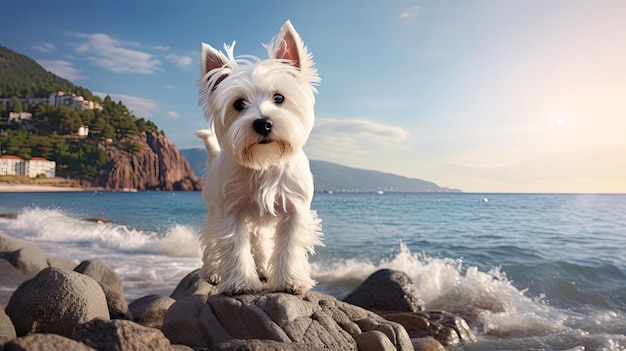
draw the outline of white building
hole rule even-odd
[[[89,127],[85,125],[84,125],[80,127],[79,128],[77,134],[79,136],[83,137],[87,137],[89,133]]]
[[[2,155],[0,158],[0,175],[25,175],[34,178],[41,174],[42,174],[50,178],[55,177],[56,173],[55,172],[56,165],[55,161],[51,161],[40,157],[34,157],[29,160],[25,160],[17,156],[11,155]]]
[[[46,98],[19,98],[20,103],[25,103],[31,105],[35,105],[42,102],[47,102],[51,105],[57,107],[62,104],[76,110],[89,110],[94,109],[103,110],[103,107],[97,102],[88,100],[81,96],[74,94],[67,94],[62,91],[57,91],[52,93]],[[9,97],[0,97],[0,103],[3,103],[9,107],[12,107],[13,100]]]
[[[25,161],[25,175],[34,178],[42,174],[49,178],[55,177],[55,172],[56,164],[54,161],[50,161],[44,158],[38,157],[34,157],[29,160]]]
[[[11,123],[18,123],[22,121],[31,120],[32,118],[32,114],[27,112],[10,112],[9,115],[8,122]]]
[[[0,175],[22,175],[24,172],[24,160],[19,157],[11,155],[0,155]]]

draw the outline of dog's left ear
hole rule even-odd
[[[287,20],[281,28],[277,36],[268,48],[270,58],[285,60],[302,72],[302,78],[308,83],[316,83],[320,80],[317,74],[317,70],[314,66],[312,55],[308,52],[307,48],[289,20]]]

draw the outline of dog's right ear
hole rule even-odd
[[[200,68],[203,77],[212,70],[218,68],[220,68],[227,64],[230,61],[221,52],[215,49],[208,44],[202,43],[201,53]]]

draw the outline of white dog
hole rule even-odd
[[[313,192],[313,179],[303,147],[314,125],[314,85],[320,81],[312,57],[289,21],[282,26],[277,37],[266,47],[270,58],[263,60],[249,56],[234,58],[233,46],[224,45],[226,55],[203,42],[201,56],[200,103],[213,130],[198,131],[197,135],[203,138],[209,155],[202,193],[209,213],[199,237],[203,246],[203,259],[202,276],[213,284],[219,283],[219,292],[227,294],[236,294],[261,291],[266,280],[268,290],[301,294],[313,287],[315,283],[310,276],[309,254],[314,254],[314,245],[321,245],[321,222],[310,208]]]

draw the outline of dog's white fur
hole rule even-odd
[[[226,55],[203,42],[201,56],[200,101],[206,118],[214,129],[198,131],[197,135],[203,139],[209,156],[202,192],[209,213],[199,236],[203,249],[203,264],[201,275],[211,283],[219,283],[219,291],[230,295],[264,290],[263,281],[267,279],[267,290],[301,294],[314,286],[308,255],[314,253],[314,245],[321,245],[321,222],[310,208],[313,192],[313,180],[308,160],[302,149],[313,127],[314,120],[315,84],[320,81],[311,55],[288,20],[270,44],[265,45],[270,58],[263,60],[250,56],[235,58],[233,54],[234,45],[224,45]],[[269,119],[271,131],[265,135],[255,130],[254,122],[263,118]]]

